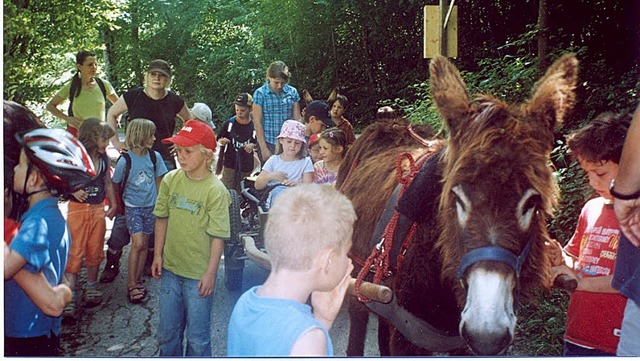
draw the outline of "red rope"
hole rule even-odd
[[[379,284],[382,280],[387,278],[393,274],[394,270],[391,270],[390,261],[390,251],[393,246],[393,242],[399,217],[399,213],[396,211],[389,222],[385,227],[381,241],[376,245],[367,259],[363,262],[358,258],[352,257],[358,264],[362,265],[355,282],[355,289],[356,295],[361,302],[368,302],[372,300],[361,295],[360,288],[362,283],[370,271],[374,273],[372,283]],[[398,183],[402,184],[398,198],[399,199],[422,166],[433,154],[425,155],[417,164],[410,153],[405,152],[399,155],[396,159],[396,178]],[[407,250],[416,232],[417,226],[414,222],[403,241],[400,254],[398,258],[396,269],[400,269],[403,262]],[[402,165],[404,159],[409,160],[409,171],[407,175],[403,176],[404,171]]]

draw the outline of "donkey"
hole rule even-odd
[[[369,312],[373,310],[379,317],[378,341],[381,355],[431,355],[435,353],[492,355],[503,354],[513,341],[516,323],[515,308],[519,297],[528,298],[535,287],[548,287],[549,262],[545,254],[545,242],[549,240],[545,221],[556,204],[557,192],[548,159],[554,142],[553,129],[574,106],[578,63],[574,55],[565,55],[555,62],[535,85],[529,100],[520,105],[509,105],[489,95],[479,95],[471,99],[457,69],[444,57],[433,58],[430,65],[430,84],[433,97],[448,131],[445,148],[433,156],[425,142],[409,141],[411,129],[394,122],[372,125],[353,145],[340,168],[336,186],[350,198],[357,212],[351,255],[355,263],[362,263],[372,251],[374,229],[398,183],[396,168],[408,171],[407,160],[398,159],[398,154],[409,153],[415,160],[425,155],[429,158],[397,204],[399,210],[407,210],[415,228],[399,253],[397,264],[391,266],[382,281],[394,291],[394,301],[386,306],[349,297],[350,332],[347,356],[362,356]],[[371,132],[394,133],[399,141],[392,145],[375,142]],[[361,264],[354,272],[354,277],[362,268]],[[362,275],[371,274],[366,267]]]

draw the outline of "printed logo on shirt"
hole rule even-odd
[[[190,198],[180,196],[177,192],[170,195],[169,204],[169,208],[174,209],[183,210],[188,212],[193,215],[199,215],[203,207],[203,202],[198,200],[188,199]]]

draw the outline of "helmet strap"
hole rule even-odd
[[[23,192],[26,192],[26,187],[28,179],[31,173],[32,168],[32,164],[30,163],[29,163],[25,177],[24,183],[23,186]],[[48,190],[47,186],[45,188],[24,194],[24,198],[28,199],[33,195],[39,193],[48,191]]]

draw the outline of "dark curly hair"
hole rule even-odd
[[[605,112],[600,114],[588,124],[567,136],[566,140],[571,153],[574,158],[580,157],[589,162],[602,162],[611,161],[615,163],[619,163],[626,135],[630,125],[632,117],[631,113],[619,113]]]

